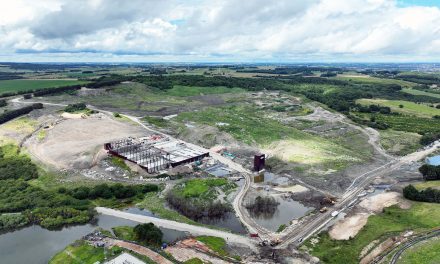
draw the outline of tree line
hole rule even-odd
[[[21,108],[13,110],[10,110],[0,114],[0,124],[2,124],[15,118],[23,115],[27,114],[36,109],[41,109],[43,108],[43,104],[39,103],[35,103],[30,106],[28,106]]]
[[[403,194],[405,198],[410,200],[422,202],[435,203],[440,203],[440,190],[429,188],[422,190],[418,190],[412,185],[407,185],[403,190]]]
[[[419,169],[419,171],[423,176],[424,180],[440,180],[440,166],[436,166],[427,164],[423,164]]]

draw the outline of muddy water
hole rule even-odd
[[[273,197],[280,203],[273,214],[251,214],[255,221],[260,225],[271,231],[276,231],[280,225],[284,224],[288,225],[291,220],[299,219],[304,216],[309,212],[311,212],[315,208],[305,206],[300,203],[289,198],[284,198],[279,195]],[[267,195],[267,192],[263,191],[259,191],[258,195],[263,196]]]
[[[96,225],[89,224],[64,228],[62,230],[52,231],[47,230],[35,225],[11,232],[0,234],[0,263],[17,264],[25,264],[29,263],[36,264],[44,264],[48,262],[52,256],[63,249],[71,243],[99,227],[109,230],[113,227],[118,226],[134,226],[139,223],[110,216],[100,215]],[[186,236],[187,235],[183,232],[160,228],[164,234],[164,241],[170,242]],[[150,212],[144,211],[139,213],[145,214]]]

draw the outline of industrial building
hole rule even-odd
[[[184,143],[166,136],[156,134],[147,137],[137,138],[130,137],[112,142],[104,144],[104,148],[111,154],[135,163],[150,173],[156,173],[162,170],[203,159],[205,157],[209,156],[209,152],[195,146],[189,146]]]

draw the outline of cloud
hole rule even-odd
[[[108,28],[117,27],[143,17],[144,18],[152,16],[166,4],[166,0],[161,1],[157,0],[132,0],[128,1],[120,0],[114,0],[110,1],[102,0],[89,1],[83,0],[78,0],[74,1],[69,1],[61,5],[60,9],[50,13],[38,20],[35,24],[30,27],[32,33],[36,36],[44,39],[67,38],[82,34],[94,33],[98,30]]]
[[[128,1],[116,0],[111,1],[101,0],[43,0],[44,5],[50,8],[44,10],[36,5],[26,7],[26,16],[19,15],[0,20],[0,54],[31,54],[34,58],[39,53],[49,58],[53,56],[77,57],[89,53],[94,57],[132,59],[148,61],[153,59],[196,60],[264,61],[329,60],[438,60],[440,56],[440,11],[439,7],[419,6],[403,6],[392,0],[316,0],[300,1],[282,0],[274,1],[252,0],[239,2],[232,0],[135,0]],[[10,11],[24,6],[19,0],[8,7]],[[0,10],[4,10],[2,1]]]

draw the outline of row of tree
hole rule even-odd
[[[427,180],[440,180],[440,166],[436,166],[427,164],[423,164],[419,169],[419,172],[422,174],[424,179]]]
[[[40,103],[36,103],[29,106],[28,106],[21,108],[4,112],[0,114],[0,124],[2,124],[15,118],[29,113],[34,110],[43,108],[43,105]]]
[[[440,203],[440,190],[429,188],[422,190],[418,190],[412,185],[408,185],[403,189],[403,193],[404,197],[410,200],[423,202],[436,203]]]
[[[72,189],[60,188],[57,192],[67,194],[77,199],[83,200],[84,199],[92,199],[101,198],[106,199],[115,198],[120,199],[129,198],[133,197],[137,195],[141,195],[150,192],[154,192],[158,191],[158,186],[153,184],[135,185],[123,185],[119,183],[110,185],[106,184],[100,184],[93,187],[82,186]]]

